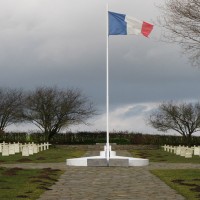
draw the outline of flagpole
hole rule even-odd
[[[107,118],[107,127],[106,142],[107,140],[106,145],[106,157],[108,162],[109,160],[109,145],[110,147],[109,142],[109,53],[108,55],[109,51],[107,50],[109,50],[108,45],[109,44],[108,41],[109,34],[108,31],[109,24],[108,15],[108,4],[107,2],[106,11],[106,22],[107,20],[106,27],[107,25],[106,30],[106,102]]]

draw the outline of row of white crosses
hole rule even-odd
[[[200,156],[200,146],[195,146],[191,147],[185,146],[180,146],[182,145],[176,146],[165,145],[161,147],[165,148],[164,149],[164,151],[170,152],[175,154],[178,155],[182,156],[186,158],[192,158],[192,155],[195,155]]]
[[[27,143],[23,144],[18,142],[19,143],[8,143],[2,142],[4,143],[0,143],[0,153],[4,156],[14,155],[16,153],[22,153],[22,156],[27,156],[32,155],[41,151],[49,149],[50,144],[47,142],[48,143],[35,144],[34,142],[26,144]]]

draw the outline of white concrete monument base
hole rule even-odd
[[[67,159],[66,161],[66,165],[71,166],[89,166],[88,164],[88,160],[97,160],[97,162],[98,164],[98,161],[102,161],[106,159],[106,151],[104,146],[104,151],[101,151],[99,156],[84,157],[78,158]],[[115,151],[111,151],[111,146],[110,148],[110,155],[109,159],[113,160],[112,161],[116,159],[116,161],[119,160],[121,161],[123,158],[126,162],[128,159],[128,166],[145,166],[149,165],[149,159],[135,158],[131,157],[117,156]],[[118,162],[118,164],[116,165],[111,164],[113,165],[111,166],[120,166]],[[107,166],[109,166],[109,160],[107,160]],[[100,164],[100,165],[97,164],[97,166],[102,166],[104,166]],[[121,166],[124,166],[123,163]]]

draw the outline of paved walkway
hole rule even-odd
[[[200,164],[176,164],[156,163],[152,163],[148,166],[142,167],[76,167],[68,166],[64,163],[48,163],[34,164],[28,163],[26,164],[3,164],[0,166],[11,167],[34,168],[44,168],[48,167],[66,170],[65,172],[51,189],[42,194],[39,200],[173,200],[183,200],[184,198],[175,191],[168,186],[155,176],[148,171],[151,169],[183,169],[200,168]],[[122,151],[117,153],[120,155],[128,155],[128,152]],[[95,155],[96,151],[92,153]]]
[[[135,167],[126,168],[114,167],[116,168],[98,167],[83,167],[85,168],[77,167],[71,167],[62,175],[60,179],[56,184],[51,187],[52,190],[44,193],[40,198],[40,200],[135,200],[177,200],[183,200],[184,198],[178,194],[168,186],[162,182],[148,171],[140,168],[133,168]]]

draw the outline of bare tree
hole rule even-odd
[[[41,87],[27,95],[24,112],[25,119],[35,124],[38,128],[44,132],[45,138],[47,140],[49,140],[62,129],[69,127],[70,125],[74,125],[82,123],[86,123],[87,119],[95,114],[94,105],[84,96],[82,94],[79,90],[69,89],[65,90],[61,90],[55,87],[54,88],[48,87]]]
[[[160,131],[164,131],[165,132],[169,130],[172,130],[176,131],[181,134],[184,138],[188,145],[190,145],[191,139],[191,135],[195,132],[200,131],[200,103],[192,104],[180,103],[182,104],[175,104],[171,102],[169,103],[164,103],[159,106],[158,110],[151,114],[151,115],[148,121],[150,125]]]
[[[163,32],[163,38],[167,39],[167,41],[171,42],[175,42],[181,45],[183,51],[189,58],[192,63],[198,65],[200,64],[200,1],[198,0],[166,0],[164,5],[163,6],[159,6],[162,12],[162,15],[160,16],[158,20],[160,25],[170,31],[167,31]]]
[[[4,88],[0,88],[0,130],[3,131],[8,126],[14,123],[17,123],[22,121],[22,112],[23,102],[22,104],[23,98],[23,94],[22,90],[12,89]]]

